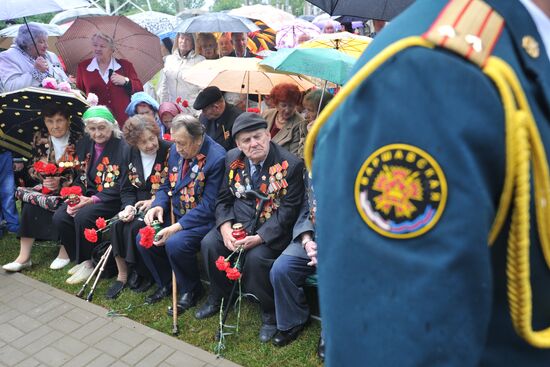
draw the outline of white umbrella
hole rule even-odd
[[[152,33],[158,36],[161,34],[172,31],[179,21],[177,17],[172,15],[154,11],[147,11],[127,16],[131,20],[147,30]]]
[[[99,8],[94,7],[92,8],[78,8],[66,10],[61,12],[57,14],[50,20],[50,24],[54,24],[61,25],[73,21],[77,18],[85,17],[96,16],[108,15],[104,10]]]
[[[52,12],[56,12],[79,7],[85,7],[90,5],[90,2],[86,0],[39,0],[41,1],[33,0],[3,0],[0,9],[0,20],[16,19],[34,15]]]

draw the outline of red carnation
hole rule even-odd
[[[96,243],[98,239],[97,231],[94,229],[90,229],[86,228],[84,231],[84,235],[86,240],[92,243]]]
[[[145,226],[147,227],[144,227],[139,230],[140,240],[139,244],[145,248],[149,248],[153,246],[154,237],[156,233],[154,228],[150,226]]]
[[[58,170],[56,165],[52,163],[49,163],[44,166],[44,170],[43,172],[47,175],[54,175],[57,173],[57,169]]]
[[[96,226],[99,230],[104,229],[107,225],[106,220],[102,217],[98,217],[95,222]]]
[[[236,268],[233,268],[229,267],[226,271],[226,275],[228,279],[232,280],[236,280],[240,279],[241,275],[240,271]]]
[[[225,271],[230,268],[230,264],[228,261],[227,262],[223,256],[219,256],[215,263],[218,270],[223,271]]]
[[[166,133],[164,134],[163,135],[163,140],[167,141],[171,141],[171,135],[167,133]]]
[[[43,161],[36,161],[33,165],[34,170],[39,173],[43,173],[44,169],[46,165]]]
[[[181,103],[182,99],[182,97],[177,97],[176,102],[176,103],[180,104],[178,103]]]
[[[46,195],[51,193],[53,191],[48,188],[44,186],[43,185],[41,191],[43,194],[47,194]]]
[[[183,107],[187,108],[188,106],[189,108],[189,102],[187,100],[183,100],[181,103]]]

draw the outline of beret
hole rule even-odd
[[[244,112],[237,117],[234,122],[232,129],[232,136],[235,137],[239,132],[256,130],[263,128],[267,128],[267,121],[260,115],[256,113],[248,112]]]
[[[218,87],[214,86],[209,86],[202,90],[198,95],[192,107],[196,110],[201,110],[211,104],[217,101],[223,97],[222,93]]]

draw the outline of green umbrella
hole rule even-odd
[[[294,48],[292,49],[280,49],[275,53],[264,59],[260,64],[267,68],[271,68],[278,71],[283,71],[307,75],[335,83],[341,85],[345,83],[350,75],[351,70],[356,60],[352,57],[337,50],[333,49]]]

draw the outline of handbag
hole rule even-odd
[[[53,212],[63,203],[63,199],[61,196],[46,194],[40,192],[41,188],[42,188],[40,184],[32,188],[28,187],[17,187],[15,193],[15,197],[22,202],[27,203],[38,206],[42,208]]]

